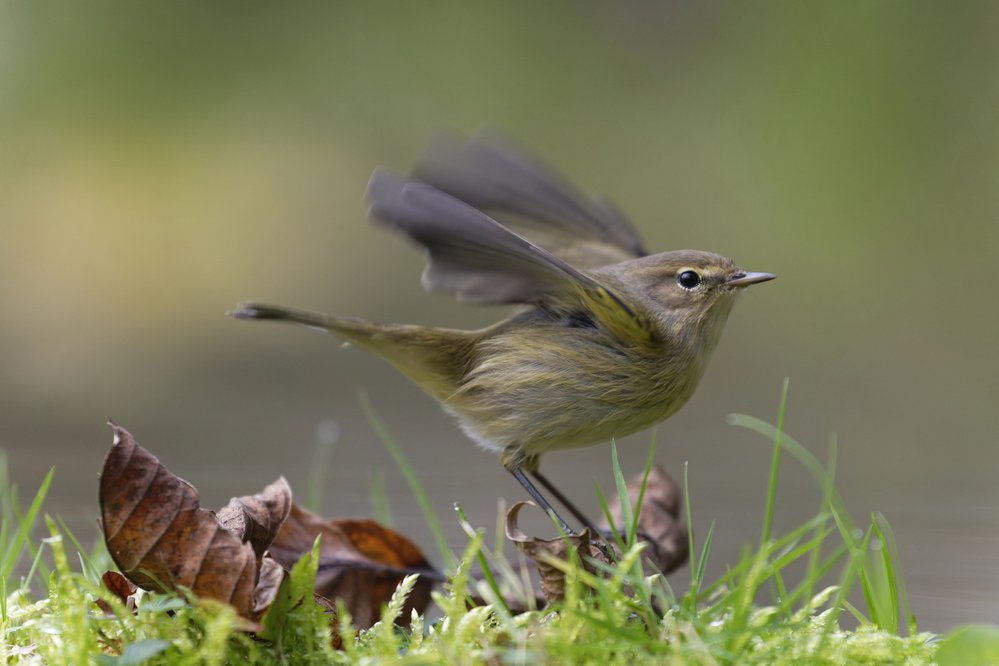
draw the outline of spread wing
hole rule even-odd
[[[608,265],[645,255],[640,239],[624,215],[607,200],[587,198],[557,175],[555,171],[497,132],[483,131],[464,142],[452,135],[443,135],[433,142],[413,172],[413,177],[492,215],[513,231],[580,268],[587,269]]]
[[[655,334],[650,322],[637,306],[615,289],[511,231],[484,213],[426,183],[410,181],[383,170],[376,170],[369,183],[366,195],[372,220],[408,237],[427,250],[427,266],[422,277],[425,289],[455,294],[463,300],[481,304],[525,303],[571,312],[584,312],[592,320],[622,338],[639,342],[649,341]]]

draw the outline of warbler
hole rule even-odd
[[[607,200],[588,198],[567,183],[555,171],[498,133],[482,132],[465,141],[449,136],[434,142],[408,178],[376,169],[365,192],[371,221],[408,238],[426,251],[427,264],[421,280],[426,290],[450,293],[472,304],[517,304],[512,316],[481,330],[461,330],[397,324],[383,324],[252,302],[243,303],[231,314],[237,318],[284,320],[324,330],[384,358],[440,404],[476,443],[499,455],[503,465],[568,534],[573,531],[525,475],[529,472],[585,525],[592,525],[538,470],[539,456],[550,451],[586,446],[629,435],[664,420],[684,405],[695,391],[739,293],[748,286],[774,279],[771,273],[744,271],[729,259],[710,252],[687,250],[648,254],[628,219]]]

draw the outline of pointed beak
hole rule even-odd
[[[775,279],[777,275],[763,272],[748,272],[740,271],[730,276],[726,284],[729,286],[742,288],[750,285]]]

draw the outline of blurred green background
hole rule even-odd
[[[833,433],[838,440],[840,489],[859,516],[880,509],[895,527],[915,609],[923,627],[934,630],[999,615],[999,503],[996,411],[999,393],[995,283],[999,264],[999,4],[990,2],[700,3],[385,3],[60,3],[35,0],[0,4],[0,448],[8,450],[13,479],[28,490],[52,464],[58,469],[50,509],[87,535],[95,534],[97,474],[111,438],[104,419],[114,417],[215,506],[284,474],[302,494],[319,431],[338,423],[340,434],[325,488],[324,512],[333,515],[370,514],[369,475],[383,469],[397,527],[432,551],[432,541],[403,481],[358,408],[357,391],[363,386],[430,488],[455,545],[463,539],[449,515],[456,500],[478,525],[494,525],[497,498],[520,499],[523,493],[493,457],[476,450],[432,403],[382,362],[308,331],[230,320],[223,313],[244,298],[266,300],[376,319],[475,328],[503,316],[503,311],[468,308],[420,290],[420,253],[364,224],[362,189],[377,164],[406,171],[435,130],[499,127],[537,150],[587,192],[608,194],[633,218],[652,249],[703,248],[731,256],[748,269],[776,272],[781,279],[753,290],[737,308],[699,392],[685,409],[658,429],[658,459],[678,476],[688,460],[697,534],[717,520],[712,567],[717,573],[759,529],[770,457],[767,441],[724,423],[731,411],[774,420],[782,378],[792,378],[787,429],[823,458]],[[547,456],[544,469],[596,514],[593,481],[612,486],[607,446]],[[812,514],[820,501],[814,483],[789,460],[778,498],[783,526]],[[639,470],[651,439],[647,432],[622,442],[625,465]]]

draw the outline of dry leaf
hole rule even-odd
[[[252,617],[258,617],[270,607],[277,595],[286,573],[283,567],[269,555],[262,559],[257,584],[254,591],[252,601]]]
[[[102,581],[105,587],[122,601],[122,603],[127,603],[128,598],[137,592],[137,587],[123,575],[120,572],[108,570],[102,576]]]
[[[138,588],[122,574],[120,572],[108,570],[104,573],[101,579],[104,587],[120,600],[130,612],[135,610],[135,604],[133,595],[137,592]],[[111,606],[105,601],[99,598],[95,602],[105,615],[113,616],[114,612]]]
[[[680,523],[681,496],[677,485],[661,465],[654,465],[650,471],[638,519],[638,538],[649,544],[645,555],[657,570],[667,574],[684,564],[688,557],[688,534],[686,526]],[[637,502],[644,474],[639,473],[627,481],[627,489],[632,507]],[[610,512],[620,533],[624,529],[619,497],[615,494],[609,503]],[[607,522],[603,521],[600,527],[609,528]]]
[[[532,501],[520,501],[511,506],[506,515],[506,537],[515,544],[518,549],[537,564],[540,577],[540,586],[545,599],[550,603],[564,598],[564,573],[552,564],[551,559],[567,561],[571,553],[575,552],[584,568],[592,573],[597,573],[589,559],[601,561],[609,564],[610,560],[602,548],[594,541],[592,532],[587,528],[577,535],[571,535],[547,540],[527,536],[518,526],[519,511],[526,505],[537,506]]]
[[[105,461],[100,483],[102,525],[108,550],[121,571],[137,586],[160,591],[188,587],[197,595],[231,603],[243,617],[255,621],[272,605],[287,572],[304,553],[310,551],[317,536],[322,535],[315,601],[332,612],[332,606],[324,597],[343,600],[358,627],[371,627],[403,577],[416,572],[422,575],[409,598],[401,618],[408,618],[412,608],[421,613],[429,603],[432,583],[443,579],[414,544],[405,537],[370,520],[323,520],[294,504],[290,487],[282,477],[256,495],[234,498],[216,514],[200,507],[197,489],[168,471],[152,454],[139,446],[127,431],[112,423],[115,441]]]
[[[281,477],[275,482],[266,487],[263,492],[255,495],[231,499],[229,503],[218,512],[217,519],[226,529],[251,545],[257,558],[262,558],[268,547],[273,541],[289,513],[292,503],[292,492],[285,479]]]
[[[381,606],[388,601],[398,584],[407,575],[418,572],[420,576],[400,617],[408,621],[412,609],[422,612],[430,602],[430,592],[434,582],[444,579],[441,573],[433,568],[419,549],[403,535],[382,527],[372,520],[323,519],[293,503],[290,514],[269,549],[271,556],[285,567],[290,567],[302,554],[310,549],[317,536],[321,535],[319,564],[315,592],[323,597],[342,600],[350,610],[355,626],[366,629],[379,619]]]
[[[111,422],[114,435],[113,445],[107,456],[100,480],[101,521],[107,547],[115,563],[128,579],[140,587],[153,590],[174,590],[181,586],[189,588],[198,596],[214,598],[231,604],[244,617],[254,617],[256,590],[261,564],[257,553],[266,549],[265,538],[275,530],[281,508],[290,506],[290,489],[282,478],[272,484],[260,495],[230,502],[227,520],[239,533],[231,532],[211,511],[200,508],[198,491],[190,484],[169,472],[153,455],[138,445],[126,430]],[[272,585],[273,570],[269,570],[267,585]]]

